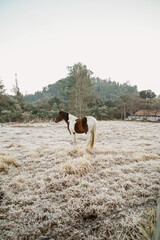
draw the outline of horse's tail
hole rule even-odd
[[[95,118],[94,121],[93,127],[91,131],[90,142],[90,147],[93,148],[95,140],[95,137],[97,125],[97,121]]]

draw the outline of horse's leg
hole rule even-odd
[[[92,133],[88,132],[86,135],[87,141],[87,146],[91,145],[90,144],[90,134]]]
[[[93,128],[88,134],[87,132],[87,137],[88,141],[87,146],[90,146],[88,147],[93,148],[95,136],[95,131]]]
[[[76,135],[77,134],[73,133],[73,144],[76,145]]]

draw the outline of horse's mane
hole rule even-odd
[[[69,113],[66,112],[62,110],[61,109],[60,113],[62,116],[64,120],[68,121],[69,119],[69,115],[68,117]]]

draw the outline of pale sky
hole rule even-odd
[[[72,66],[76,63],[80,62],[93,72],[95,76],[105,79],[110,77],[112,81],[123,83],[129,80],[131,85],[137,85],[139,91],[149,89],[160,95],[160,0],[0,0],[0,79],[9,93],[15,83],[15,73],[17,73],[20,90],[23,94],[28,93],[33,93],[48,85],[53,83],[62,78],[65,78],[68,74],[67,66]]]

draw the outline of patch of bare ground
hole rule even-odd
[[[99,122],[98,125],[95,147],[93,150],[86,148],[85,135],[78,135],[77,147],[71,146],[71,138],[64,123],[58,124],[50,123],[5,124],[0,129],[1,133],[0,160],[0,239],[4,240],[61,239],[68,239],[75,240],[79,239],[92,240],[138,240],[142,239],[142,234],[141,223],[144,221],[146,212],[150,209],[155,209],[159,187],[160,177],[160,152],[159,148],[160,140],[160,124],[149,123],[108,121],[109,122]]]

